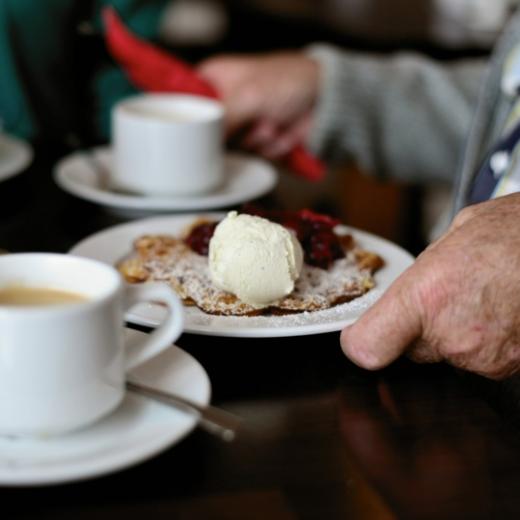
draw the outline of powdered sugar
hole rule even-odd
[[[135,276],[128,271],[137,271],[143,274],[141,281],[165,281],[187,302],[193,301],[202,310],[211,314],[239,316],[256,314],[260,313],[256,308],[217,288],[211,278],[207,257],[195,253],[183,242],[169,236],[157,235],[153,236],[147,235],[136,241],[136,255],[118,266],[128,280],[135,281]],[[373,287],[374,283],[369,270],[359,268],[357,258],[358,250],[352,250],[343,258],[337,261],[327,270],[305,265],[292,293],[271,305],[263,314],[272,314],[322,310],[359,297]]]
[[[278,316],[216,316],[207,314],[194,307],[187,307],[186,312],[187,319],[192,327],[206,327],[210,328],[214,325],[231,329],[249,329],[253,328],[266,329],[276,329],[292,327],[308,327],[317,326],[326,328],[330,324],[348,324],[355,320],[363,312],[371,306],[381,295],[382,291],[378,289],[373,289],[366,294],[349,302],[319,311],[308,311]],[[341,325],[337,325],[336,330],[340,330]]]

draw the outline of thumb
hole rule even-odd
[[[355,324],[346,328],[342,332],[340,341],[344,353],[355,363],[364,369],[376,370],[384,367],[396,359],[408,348],[409,344],[419,337],[422,331],[420,309],[414,302],[413,293],[409,290],[410,284],[406,283],[407,273],[393,284],[377,303],[372,306]]]

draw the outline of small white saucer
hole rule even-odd
[[[88,428],[63,436],[37,439],[0,437],[0,485],[11,486],[20,486],[56,484],[85,479],[106,474],[141,462],[168,448],[179,441],[195,427],[196,419],[192,416],[134,394],[128,393],[116,411]],[[168,350],[132,372],[132,379],[157,388],[179,394],[201,404],[206,404],[210,401],[211,386],[207,373],[195,359],[178,347],[172,346]],[[130,340],[144,333],[127,329]]]
[[[227,153],[224,160],[225,180],[221,187],[207,194],[188,196],[143,196],[116,192],[105,188],[100,173],[86,156],[86,152],[77,152],[62,159],[56,166],[54,175],[56,183],[64,190],[76,196],[113,209],[154,212],[200,210],[220,208],[239,204],[261,196],[273,189],[277,181],[277,172],[268,162],[248,155],[236,153]],[[112,155],[109,147],[99,147],[88,153],[94,154],[95,162],[100,164],[108,174],[112,166]]]
[[[0,133],[0,182],[21,173],[31,162],[33,154],[32,149],[28,143],[17,138]]]

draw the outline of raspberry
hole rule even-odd
[[[208,255],[209,249],[209,243],[213,235],[215,229],[218,223],[214,222],[215,223],[207,223],[201,224],[193,228],[188,236],[185,240],[186,244],[195,252],[204,256]]]
[[[344,253],[342,249],[337,236],[330,230],[323,230],[319,232],[312,233],[304,245],[305,257],[305,263],[324,269],[328,269],[334,261],[344,256]]]

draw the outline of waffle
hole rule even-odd
[[[352,300],[364,294],[374,286],[373,273],[383,266],[383,260],[376,254],[357,248],[352,237],[347,235],[341,237],[341,243],[346,257],[336,260],[330,268],[326,270],[305,264],[291,294],[265,308],[259,309],[241,301],[234,295],[218,289],[211,280],[207,256],[198,255],[184,243],[183,239],[167,235],[146,235],[138,238],[134,243],[134,248],[131,254],[116,266],[129,283],[165,282],[174,289],[186,305],[195,305],[206,313],[218,315],[251,316],[262,314],[275,315],[323,310]]]

